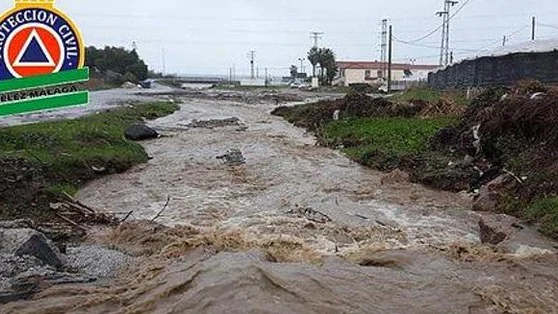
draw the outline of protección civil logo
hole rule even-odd
[[[80,31],[71,19],[61,11],[54,7],[54,0],[15,0],[14,7],[0,15],[0,116],[24,113],[66,107],[84,105],[88,103],[89,96],[88,92],[80,89],[77,83],[87,81],[89,77],[89,68],[84,68],[85,58],[85,47]]]

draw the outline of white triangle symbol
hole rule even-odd
[[[15,67],[52,67],[56,66],[55,62],[53,61],[52,57],[49,52],[46,48],[41,38],[38,34],[36,29],[33,29],[23,46],[13,65]],[[23,62],[21,61],[24,55],[33,39],[35,39],[43,53],[48,60],[45,62]]]

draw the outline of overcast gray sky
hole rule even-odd
[[[273,75],[286,75],[288,66],[297,63],[297,58],[304,57],[311,44],[310,31],[321,31],[325,33],[321,45],[333,48],[340,60],[369,60],[380,59],[380,22],[382,18],[389,18],[394,28],[394,36],[401,40],[413,40],[429,32],[441,23],[441,19],[434,14],[443,8],[443,0],[335,0],[158,0],[98,0],[94,1],[78,0],[57,0],[57,6],[71,15],[81,28],[87,44],[96,46],[113,45],[131,48],[133,40],[137,42],[138,51],[151,68],[161,71],[162,67],[161,50],[165,49],[167,72],[207,74],[226,74],[234,63],[238,73],[247,73],[249,67],[248,50],[255,49],[257,64],[261,69],[268,67]],[[478,49],[500,46],[503,35],[510,35],[510,44],[529,40],[531,16],[535,15],[544,26],[538,28],[538,38],[558,37],[558,8],[555,0],[471,0],[452,21],[452,44],[457,59],[475,54]],[[417,59],[418,63],[437,63],[438,49],[442,34],[438,33],[420,42],[421,47],[395,43],[394,60],[407,63],[409,59]],[[11,0],[1,0],[8,7]]]

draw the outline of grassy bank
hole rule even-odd
[[[416,156],[428,150],[428,140],[440,129],[448,126],[455,122],[455,119],[449,118],[422,119],[418,118],[387,117],[381,118],[367,118],[347,119],[330,123],[325,126],[322,136],[326,139],[326,145],[333,147],[343,147],[343,151],[353,160],[378,170],[388,171],[400,167],[405,160],[411,160]]]
[[[59,193],[63,191],[72,194],[89,181],[104,175],[123,172],[136,164],[146,162],[148,158],[141,145],[126,140],[123,135],[127,127],[144,119],[153,119],[170,114],[180,108],[175,104],[159,102],[160,103],[140,104],[131,107],[114,109],[106,112],[72,120],[46,122],[0,129],[0,199],[0,219],[21,218],[50,219],[49,204],[56,200]]]

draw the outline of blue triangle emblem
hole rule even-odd
[[[28,45],[25,50],[19,61],[23,63],[48,63],[49,59],[41,47],[35,36],[33,37]]]

